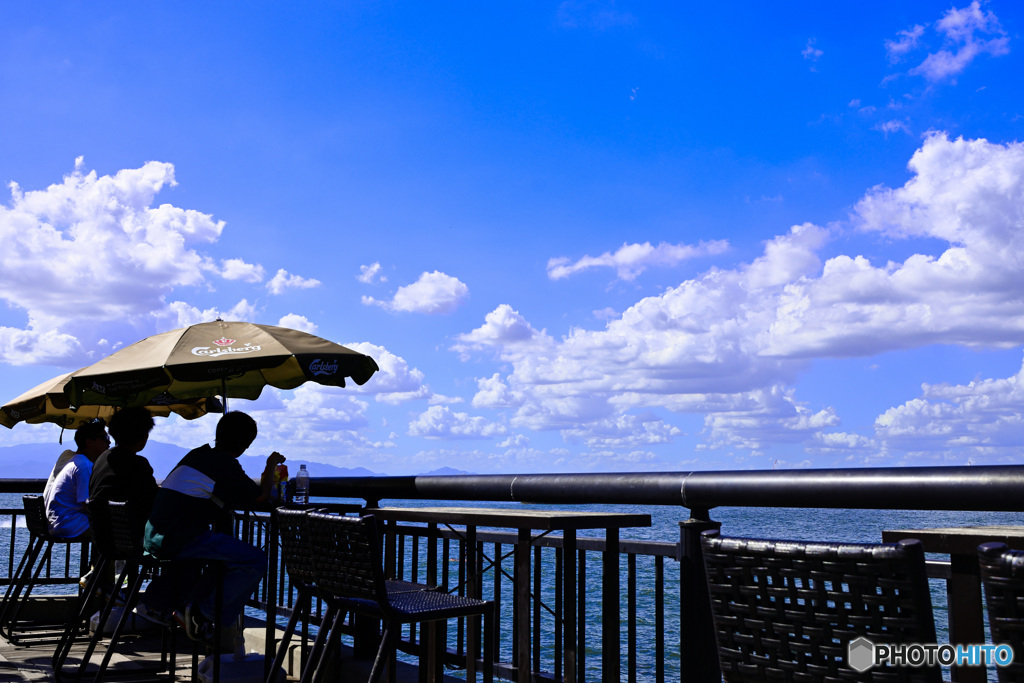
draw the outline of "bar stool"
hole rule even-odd
[[[493,679],[494,603],[431,590],[389,591],[384,576],[377,525],[373,515],[357,518],[309,512],[307,522],[313,553],[313,567],[316,584],[328,603],[329,609],[325,622],[333,611],[333,617],[322,656],[312,655],[309,664],[303,667],[302,683],[323,680],[326,674],[324,664],[340,643],[340,628],[345,612],[368,615],[384,622],[384,631],[369,679],[370,683],[379,681],[387,666],[390,681],[395,679],[395,657],[402,624],[440,621],[467,616],[482,616],[484,629],[483,681],[490,683]],[[467,681],[476,679],[477,663],[472,655],[467,660]]]
[[[306,528],[306,511],[280,508],[272,513],[277,516],[282,560],[291,584],[297,591],[296,599],[283,636],[268,674],[271,681],[284,662],[289,644],[300,617],[309,617],[312,599],[315,593],[315,579],[312,569],[312,552]],[[307,662],[307,657],[303,657],[303,665]]]
[[[277,518],[282,559],[291,584],[297,591],[296,601],[281,641],[276,652],[267,683],[271,683],[275,672],[283,665],[291,639],[294,634],[299,619],[310,615],[313,597],[317,594],[317,589],[314,571],[314,554],[308,528],[307,510],[299,509],[278,508],[274,512]],[[329,610],[325,614],[312,649],[303,653],[303,673],[307,670],[308,663],[316,661],[323,648],[334,614]],[[391,594],[429,590],[436,591],[440,587],[399,580],[385,580],[386,591]]]
[[[116,561],[124,561],[125,566],[115,581],[114,588],[99,613],[98,625],[76,670],[75,681],[81,681],[104,631],[104,627],[118,602],[122,600],[116,588],[124,584],[127,579],[132,579],[123,597],[123,610],[117,621],[103,657],[92,679],[97,683],[103,679],[112,655],[137,602],[143,581],[167,564],[145,554],[131,515],[129,504],[124,502],[88,500],[87,504],[93,531],[100,549],[100,558],[89,586],[90,591],[110,564]],[[160,664],[130,674],[151,678],[153,673],[169,670],[173,681],[175,668],[175,624],[173,620],[163,628]],[[53,662],[55,680],[61,680],[66,659],[70,650],[70,643],[65,639],[54,655]],[[77,624],[88,614],[88,598],[81,601]]]
[[[60,637],[65,625],[43,624],[28,622],[19,622],[18,618],[51,554],[54,544],[83,544],[82,558],[79,567],[88,566],[88,534],[70,538],[52,536],[49,531],[43,496],[26,494],[23,498],[26,526],[30,534],[30,540],[12,580],[5,594],[0,612],[0,634],[10,642],[17,644],[30,640],[34,642],[46,642]]]

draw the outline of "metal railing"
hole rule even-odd
[[[617,637],[625,642],[626,678],[636,681],[639,671],[655,671],[654,680],[676,679],[706,683],[721,680],[707,594],[699,534],[722,525],[711,519],[710,511],[717,507],[802,508],[982,511],[1024,511],[1024,466],[988,466],[984,467],[935,467],[765,471],[526,475],[329,478],[315,479],[310,492],[316,496],[364,499],[370,507],[382,500],[423,500],[515,502],[549,504],[616,504],[677,506],[689,509],[689,518],[679,523],[680,535],[673,551],[659,556],[677,559],[677,581],[656,571],[654,585],[657,607],[679,604],[672,623],[677,624],[677,641],[661,617],[655,639],[655,668],[636,665],[636,617],[629,618]],[[602,650],[605,644],[587,630],[588,619],[579,618],[581,652]],[[579,585],[587,588],[577,602],[582,605],[600,588],[585,581],[585,558],[581,549]],[[930,561],[929,576],[949,579],[949,563]],[[630,615],[637,600],[637,583],[628,577],[625,597]],[[645,559],[645,553],[624,551],[627,567]],[[556,671],[561,654],[555,651],[549,671]],[[678,643],[678,648],[661,649],[671,642]],[[543,628],[534,638],[546,638]],[[604,550],[597,541],[596,553]]]
[[[622,622],[614,631],[622,651],[622,680],[720,681],[698,537],[703,530],[721,526],[709,514],[715,507],[757,507],[982,511],[1024,511],[1024,466],[896,468],[830,470],[613,474],[314,478],[310,493],[319,498],[356,498],[376,507],[382,501],[444,500],[459,503],[510,501],[559,505],[612,504],[674,506],[682,511],[678,537],[655,541],[621,540],[618,567],[625,579],[621,585]],[[462,540],[451,530],[404,524],[396,525],[390,559],[401,578],[435,581],[449,590],[463,591],[468,572],[480,572],[484,565],[464,567]],[[560,680],[562,655],[558,624],[562,618],[557,568],[562,561],[560,536],[549,535],[534,541],[532,593],[540,598],[530,604],[535,680]],[[604,649],[606,636],[593,605],[600,604],[603,539],[582,537],[577,539],[579,672],[589,681],[604,677],[597,654]],[[484,596],[497,601],[500,618],[496,675],[514,679],[515,645],[509,629],[518,606],[510,590],[515,573],[507,557],[517,541],[515,533],[479,531],[476,556],[497,566],[484,574]],[[295,600],[285,572],[275,566],[271,573],[278,598],[268,605],[266,581],[250,604],[286,618]],[[239,536],[276,553],[267,515],[249,515],[236,527]],[[463,666],[466,658],[464,623],[447,632],[449,666]],[[1,511],[12,518],[5,565],[8,577],[20,554],[11,551],[21,534],[28,534],[14,519],[20,510]],[[40,490],[41,482],[34,480],[0,480],[0,492]],[[416,654],[423,634],[408,628],[402,650]],[[930,575],[942,578],[950,576],[947,563],[929,562]],[[64,577],[58,569],[52,576],[67,583],[76,579],[67,570],[75,564],[65,562]],[[307,632],[315,628],[319,612],[315,608]]]
[[[0,564],[3,568],[3,572],[0,576],[0,586],[5,587],[9,585],[29,545],[30,535],[23,521],[25,511],[21,508],[2,508],[0,512],[0,528],[7,533],[3,534],[4,542],[0,542]],[[83,550],[88,553],[87,543],[61,543],[53,546],[44,558],[37,583],[41,585],[62,586],[73,584],[77,587]]]

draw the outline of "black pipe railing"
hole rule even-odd
[[[341,477],[313,478],[310,491],[314,496],[364,499],[372,503],[384,499],[419,499],[477,501],[505,501],[554,504],[605,504],[672,505],[703,511],[719,506],[871,509],[1014,511],[1024,510],[1024,466],[871,468],[745,471],[491,475],[458,475],[403,477]]]

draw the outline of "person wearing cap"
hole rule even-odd
[[[103,420],[96,420],[83,425],[76,430],[74,437],[77,449],[67,458],[62,454],[44,490],[44,502],[50,535],[69,539],[87,533],[90,525],[85,503],[89,496],[89,488],[94,462],[110,445]]]

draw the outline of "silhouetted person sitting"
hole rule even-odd
[[[146,550],[161,560],[182,559],[207,559],[224,561],[223,588],[223,624],[232,624],[264,575],[267,565],[267,557],[265,552],[229,534],[211,529],[212,524],[225,529],[231,510],[249,509],[270,498],[274,468],[285,459],[277,452],[268,455],[262,487],[247,476],[237,460],[249,447],[257,435],[257,423],[247,414],[235,411],[226,414],[217,422],[215,446],[204,445],[189,452],[163,481],[147,524],[144,541]],[[212,635],[212,623],[215,612],[215,586],[208,576],[194,588],[185,608],[176,614],[191,639],[209,641]]]

